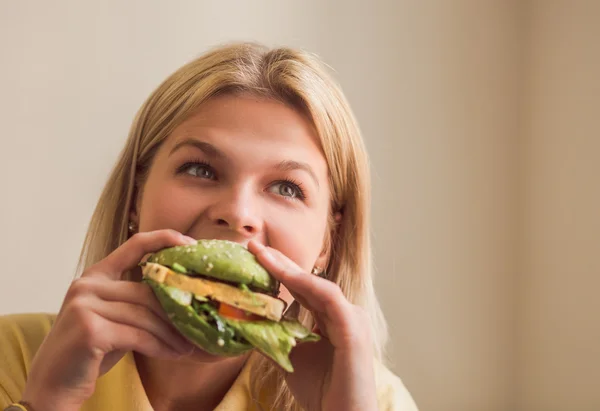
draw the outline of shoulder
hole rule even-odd
[[[39,347],[50,330],[56,316],[52,314],[32,313],[25,314],[0,315],[0,405],[4,406],[4,402],[18,398],[23,390],[29,369]]]
[[[13,314],[0,316],[0,346],[3,353],[12,353],[21,355],[25,361],[34,355],[49,331],[56,318],[55,314],[33,313],[26,313],[24,314]]]
[[[380,411],[419,411],[411,395],[399,377],[389,370],[382,362],[375,360],[375,374],[377,389],[378,402]]]

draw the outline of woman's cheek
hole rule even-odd
[[[316,260],[322,251],[324,235],[325,224],[319,224],[314,222],[319,220],[317,216],[310,216],[306,214],[294,215],[290,212],[283,215],[272,213],[267,223],[267,235],[269,239],[269,245],[281,252],[307,272],[311,272]]]
[[[196,208],[201,205],[190,191],[184,187],[165,186],[163,189],[150,192],[145,196],[142,211],[142,222],[144,226],[139,228],[149,231],[166,228],[171,228],[180,231],[187,230],[194,217],[197,213]]]

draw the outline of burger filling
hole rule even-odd
[[[230,341],[254,346],[289,371],[293,370],[288,355],[296,341],[315,341],[319,339],[318,335],[312,333],[298,322],[294,320],[282,319],[285,303],[281,300],[261,292],[255,292],[243,284],[237,285],[220,281],[211,277],[202,276],[197,273],[189,273],[184,267],[174,264],[170,267],[155,263],[146,263],[143,267],[144,276],[162,287],[169,297],[179,305],[191,308],[195,314],[218,331],[219,337],[217,344],[222,347]]]

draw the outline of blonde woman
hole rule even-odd
[[[178,70],[162,83],[144,103],[134,121],[128,139],[95,209],[81,254],[80,275],[70,286],[58,315],[25,314],[0,317],[0,406],[39,411],[224,410],[417,410],[401,381],[380,362],[386,337],[385,323],[373,290],[369,238],[369,166],[359,129],[343,94],[314,55],[287,48],[269,50],[259,45],[242,43],[216,48]],[[282,284],[280,296],[304,325],[322,334],[320,342],[297,345],[290,356],[295,372],[288,374],[256,352],[235,357],[215,357],[189,344],[170,324],[148,286],[142,283],[137,264],[145,255],[165,247],[194,242],[198,238],[228,239],[245,245]]]

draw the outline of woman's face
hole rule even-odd
[[[136,210],[132,212],[132,219],[137,222],[141,231],[171,228],[197,239],[226,239],[246,245],[251,238],[282,252],[308,272],[316,265],[322,267],[327,257],[323,252],[330,198],[327,166],[315,131],[310,122],[295,110],[279,102],[246,96],[225,95],[207,101],[168,136],[157,152],[146,182],[136,202]],[[283,286],[280,297],[290,304],[293,299]]]

